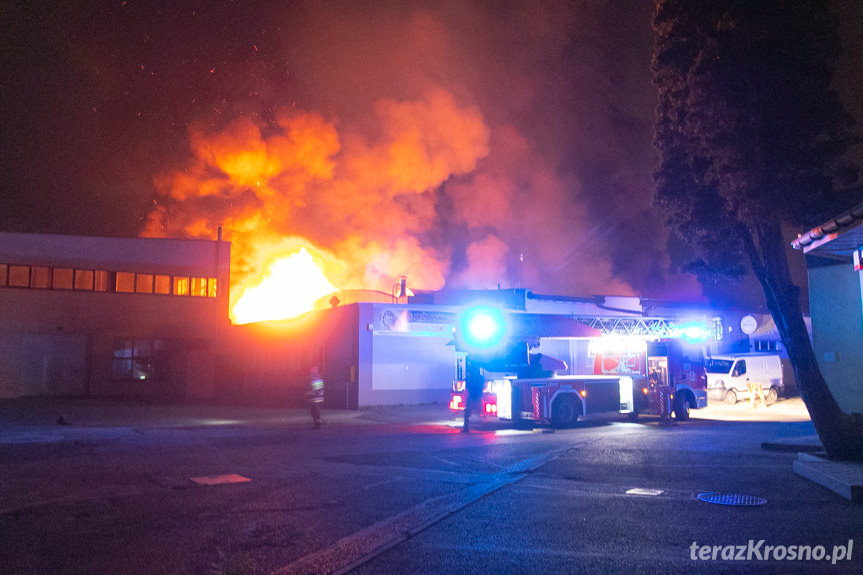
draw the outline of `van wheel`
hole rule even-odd
[[[725,402],[730,405],[734,405],[738,402],[738,398],[735,390],[731,389],[727,393],[725,397]]]
[[[687,397],[687,394],[680,394],[675,398],[674,405],[674,412],[675,418],[679,421],[688,421],[690,418],[690,404]]]
[[[639,419],[639,413],[636,411],[632,411],[627,414],[627,417],[630,422],[637,422]]]
[[[567,395],[562,395],[555,400],[552,407],[552,411],[551,422],[554,427],[572,427],[577,421],[580,409],[579,402],[573,398]]]
[[[771,405],[777,401],[779,396],[778,391],[775,387],[770,387],[766,395],[766,402]]]

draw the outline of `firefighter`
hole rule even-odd
[[[484,382],[480,368],[475,362],[472,362],[469,354],[466,360],[465,393],[465,401],[464,420],[462,433],[469,433],[469,419],[474,408],[481,403],[482,394]]]
[[[321,425],[321,405],[324,400],[324,382],[319,373],[317,366],[313,366],[310,371],[310,385],[307,392],[307,396],[310,406],[314,429],[320,429]]]

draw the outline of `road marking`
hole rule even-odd
[[[237,474],[225,474],[227,475],[204,476],[190,478],[191,481],[199,485],[216,485],[238,483],[251,481],[251,479]]]
[[[543,465],[557,458],[573,446],[568,445],[545,454],[517,462],[490,476],[484,481],[449,494],[429,499],[401,513],[372,525],[358,532],[343,538],[326,548],[301,558],[286,566],[272,571],[274,575],[324,574],[342,575],[349,572],[391,548],[405,541],[489,494],[524,478]]]
[[[628,495],[651,496],[656,496],[660,495],[665,492],[659,489],[639,488],[633,488],[624,492]]]

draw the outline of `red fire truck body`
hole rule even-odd
[[[557,376],[546,378],[509,379],[504,381],[497,380],[491,385],[497,385],[497,415],[501,419],[538,424],[548,423],[557,427],[567,427],[573,425],[579,418],[589,414],[611,412],[629,413],[634,409],[631,377],[625,376],[599,376]]]
[[[645,413],[660,413],[660,389],[668,388],[670,407],[677,419],[683,421],[688,420],[690,409],[699,409],[707,406],[707,379],[701,349],[678,338],[670,338],[656,341],[634,341],[626,345],[607,346],[595,352],[594,373],[606,375],[626,375],[632,377],[635,387],[635,408],[632,414]]]
[[[492,378],[486,380],[478,409],[481,416],[495,416],[502,420],[509,420],[516,424],[550,424],[556,427],[567,427],[575,424],[578,418],[590,414],[607,412],[630,413],[635,409],[633,394],[634,385],[632,377],[625,375],[599,375],[528,377],[505,376],[486,374]],[[456,413],[465,409],[465,393],[463,381],[456,379],[449,408]],[[566,369],[566,363],[553,360],[559,363],[562,369]]]

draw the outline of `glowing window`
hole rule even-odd
[[[94,270],[84,270],[76,269],[74,275],[74,289],[77,290],[92,291],[94,288]]]
[[[136,277],[135,291],[138,293],[153,293],[153,274],[137,274]]]
[[[171,287],[170,276],[160,275],[155,275],[155,287],[154,291],[158,294],[171,294]]]
[[[44,266],[31,266],[30,287],[40,289],[46,289],[51,287],[51,268]]]
[[[191,295],[205,297],[207,294],[207,278],[191,278],[191,289],[190,291]]]
[[[94,290],[96,291],[105,292],[109,290],[109,276],[108,271],[98,270],[94,272]]]
[[[128,272],[117,272],[116,276],[115,291],[122,293],[133,293],[135,288],[135,274]]]
[[[9,275],[8,280],[9,286],[16,287],[29,287],[30,283],[30,270],[29,266],[9,265]]]
[[[174,295],[189,295],[189,277],[174,277]]]
[[[213,298],[217,297],[217,282],[216,278],[209,278],[208,283],[208,296]]]
[[[52,285],[53,289],[73,289],[73,280],[74,270],[70,268],[54,268],[53,272]]]

